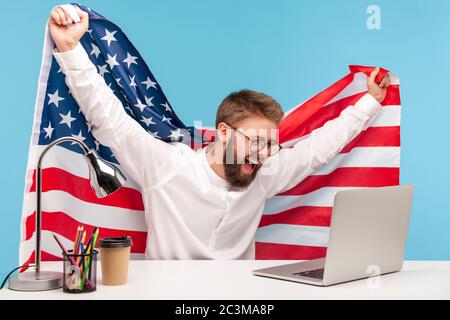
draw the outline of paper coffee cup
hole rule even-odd
[[[111,238],[103,238],[99,240],[99,247],[101,263],[102,277],[102,283],[105,285],[123,285],[127,283],[128,273],[128,267],[132,243],[132,239],[128,235],[123,237]]]

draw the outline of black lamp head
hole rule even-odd
[[[97,197],[102,198],[107,196],[111,194],[117,190],[125,184],[126,180],[125,176],[117,166],[100,158],[95,152],[91,150],[84,156],[87,162],[89,168],[90,182],[91,186],[96,193]]]

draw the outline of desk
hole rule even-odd
[[[253,276],[250,270],[294,262],[290,261],[259,260],[255,261],[246,260],[228,261],[193,260],[177,261],[150,261],[131,261],[129,271],[129,281],[127,285],[118,287],[101,286],[101,270],[99,264],[97,291],[89,294],[64,294],[62,289],[42,292],[16,292],[6,289],[0,290],[0,300],[13,299],[267,299],[271,300],[284,299],[450,299],[450,261],[409,261],[405,262],[402,272],[381,276],[378,289],[368,285],[367,279],[325,288],[317,287],[291,282]],[[43,262],[42,270],[63,271],[61,262]]]

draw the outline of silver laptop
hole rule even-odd
[[[298,282],[321,286],[327,286],[378,275],[400,271],[402,268],[414,187],[410,186],[353,189],[337,192],[335,196],[327,249],[326,258],[294,263],[285,265],[266,268],[252,271],[254,275]]]

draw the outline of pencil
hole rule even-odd
[[[76,251],[76,247],[78,242],[78,238],[80,229],[80,226],[78,226],[76,231],[73,247],[73,251],[71,252],[75,253]]]
[[[78,249],[76,253],[78,255],[83,253],[83,249],[82,248],[84,245],[85,240],[86,236],[86,231],[83,231],[81,238],[81,240],[79,244]],[[81,257],[78,257],[77,259],[77,263],[80,264],[81,260]]]
[[[92,261],[90,256],[89,258],[86,265],[85,266],[85,272],[82,277],[80,289],[83,290],[85,282],[90,280],[88,279],[87,278],[87,274],[91,272],[91,269]],[[95,228],[95,229],[92,235],[93,239],[88,249],[86,250],[88,254],[89,253],[94,252],[95,248],[95,244],[97,240],[99,233],[99,228]]]
[[[84,277],[84,275],[82,271],[81,271],[73,258],[73,257],[70,256],[66,248],[54,233],[52,233],[53,236],[59,246],[63,252],[69,259],[71,263],[74,267],[80,271],[80,274],[83,274]],[[87,285],[91,288],[93,288],[93,286],[89,279],[86,279],[86,281]],[[84,286],[84,283],[83,284]]]
[[[78,254],[80,245],[83,232],[84,228],[85,227],[81,226],[78,232],[77,242],[76,246],[75,251],[71,252],[74,254]]]

